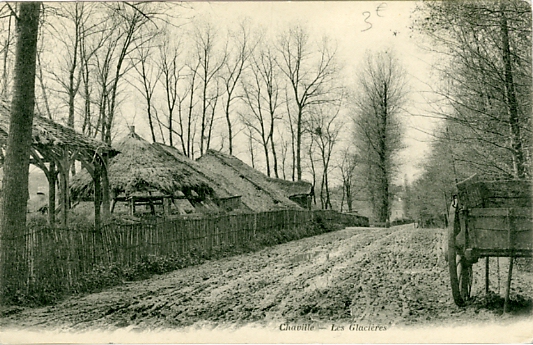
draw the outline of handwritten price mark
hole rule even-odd
[[[363,32],[370,30],[373,26],[373,24],[367,20],[371,19],[370,18],[372,13],[369,11],[366,11],[362,12],[362,15],[365,16],[364,21],[368,26],[364,29],[360,31]],[[378,5],[375,10],[376,16],[381,17],[385,17],[379,13],[383,11],[386,9],[387,5],[387,3],[383,2]]]

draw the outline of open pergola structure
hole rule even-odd
[[[30,163],[42,169],[46,176],[49,184],[48,222],[51,227],[56,225],[56,186],[58,184],[60,212],[60,224],[64,227],[68,226],[68,217],[70,201],[69,172],[75,161],[80,161],[83,168],[87,170],[94,182],[94,208],[95,214],[94,223],[96,231],[100,229],[102,216],[106,217],[109,213],[109,187],[106,164],[108,158],[118,153],[108,145],[100,141],[85,136],[77,132],[72,128],[61,125],[51,120],[36,114],[33,121],[32,142],[30,156]],[[4,147],[9,131],[10,108],[6,102],[0,100],[0,142]]]

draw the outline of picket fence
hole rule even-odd
[[[109,266],[122,267],[134,265],[150,255],[159,256],[184,255],[194,249],[210,252],[215,248],[230,245],[238,245],[255,239],[259,234],[273,230],[291,229],[308,225],[313,219],[325,222],[334,222],[349,226],[368,226],[368,218],[330,211],[281,210],[277,211],[248,214],[227,215],[196,219],[179,218],[153,223],[129,224],[109,224],[102,226],[101,231],[54,228],[39,229],[26,234],[26,248],[23,259],[27,262],[25,278],[26,282],[25,286],[33,290],[50,291],[60,290],[69,291],[74,290],[81,278],[98,266]]]

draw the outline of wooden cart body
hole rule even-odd
[[[470,297],[472,264],[476,263],[481,257],[531,257],[533,253],[533,228],[532,187],[531,182],[523,180],[485,181],[480,180],[475,176],[457,184],[457,194],[450,209],[450,221],[448,251],[448,257],[452,290],[456,304],[461,305]],[[507,306],[513,260],[511,259],[504,310]],[[488,292],[488,258],[486,264],[486,289]]]

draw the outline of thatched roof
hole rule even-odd
[[[32,141],[32,147],[36,149],[41,153],[46,153],[46,150],[66,149],[72,152],[76,152],[84,157],[88,159],[94,156],[95,153],[109,152],[110,156],[114,156],[117,152],[103,142],[87,137],[79,133],[72,128],[64,126],[35,113],[33,122]],[[9,133],[10,113],[10,108],[7,102],[0,100],[0,142],[5,142]]]
[[[214,197],[223,199],[238,196],[233,191],[222,183],[221,176],[217,174],[217,173],[205,168],[204,166],[196,161],[191,159],[183,154],[177,148],[163,144],[159,143],[154,143],[153,145],[173,156],[179,163],[188,165],[191,170],[195,172],[199,176],[203,178],[207,181],[214,191]]]
[[[297,196],[304,195],[311,195],[313,191],[312,184],[306,181],[290,181],[282,179],[274,178],[267,178],[270,182],[275,184],[280,189],[284,192],[287,197]]]
[[[160,193],[171,195],[180,192],[187,196],[197,195],[201,199],[211,196],[214,192],[206,178],[198,174],[186,160],[180,161],[159,146],[151,144],[132,131],[124,139],[117,144],[116,149],[121,153],[110,160],[108,171],[111,191],[116,195],[128,196],[134,193],[138,195],[143,193],[147,194]],[[77,174],[72,180],[71,189],[74,198],[87,198],[93,193],[92,179],[86,174]]]
[[[236,157],[212,150],[208,150],[206,154],[197,160],[206,169],[221,176],[222,182],[228,189],[233,190],[235,194],[241,195],[241,199],[243,204],[250,209],[256,211],[266,211],[287,208],[300,208],[297,204],[290,200],[280,188],[265,175],[249,166]]]

